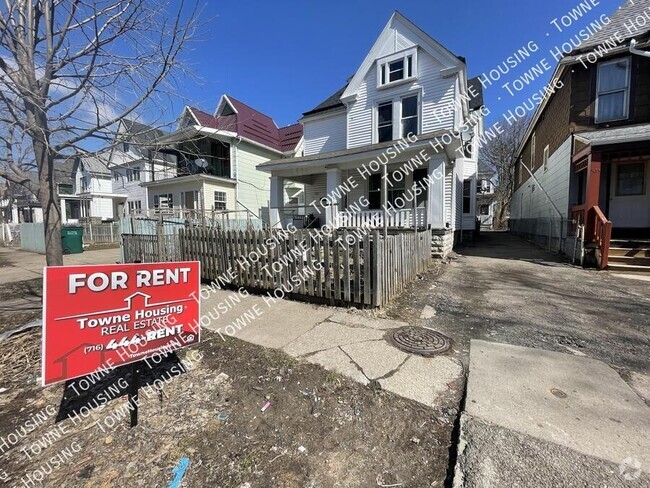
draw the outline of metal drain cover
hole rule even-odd
[[[447,337],[433,330],[421,327],[408,326],[389,331],[387,335],[387,340],[394,346],[403,351],[428,357],[445,352],[451,347],[451,340]]]

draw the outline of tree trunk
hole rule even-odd
[[[47,266],[63,266],[63,256],[61,238],[61,227],[62,221],[54,169],[54,158],[49,149],[48,144],[41,141],[35,140],[33,143],[34,151],[39,170],[39,181],[40,185],[38,197],[43,211],[44,232],[46,256],[46,262]]]

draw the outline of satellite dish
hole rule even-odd
[[[193,162],[197,165],[197,167],[203,168],[207,168],[208,164],[208,163],[205,159],[201,158],[197,159]]]

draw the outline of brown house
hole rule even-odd
[[[511,208],[513,231],[524,233],[540,241],[559,241],[561,250],[568,253],[575,248],[572,234],[584,227],[584,243],[588,250],[593,247],[599,266],[628,271],[644,271],[644,266],[650,266],[650,240],[650,173],[650,0],[627,2],[611,17],[610,22],[577,49],[560,61],[554,75],[558,89],[540,105],[521,145],[516,171],[517,182]]]

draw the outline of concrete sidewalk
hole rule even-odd
[[[21,250],[16,248],[0,247],[0,285],[10,283],[29,280],[41,277],[44,268],[46,264],[44,255]],[[114,264],[120,260],[120,248],[105,249],[86,251],[80,254],[64,255],[64,264],[69,265],[104,264]]]
[[[388,344],[384,337],[387,331],[409,324],[391,320],[371,318],[360,312],[250,295],[226,291],[217,291],[201,303],[201,314],[205,317],[210,317],[210,323],[204,325],[211,330],[262,346],[282,350],[293,357],[317,364],[327,369],[344,375],[364,384],[376,380],[384,389],[429,406],[437,405],[439,396],[449,393],[450,385],[464,376],[461,363],[445,355],[432,358],[425,358],[403,352]]]
[[[537,349],[472,340],[470,354],[470,366],[465,410],[463,414],[455,486],[479,487],[496,486],[593,486],[648,486],[650,467],[650,409],[613,369],[599,360]]]

